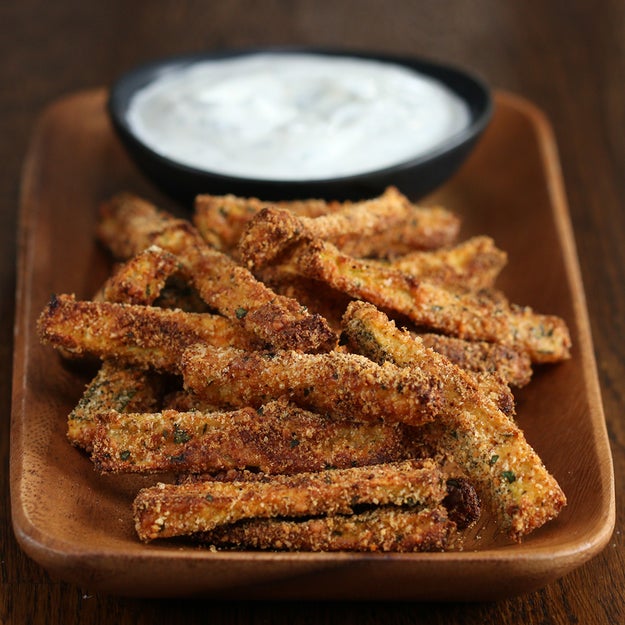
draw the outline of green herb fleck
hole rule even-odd
[[[137,389],[127,389],[121,392],[116,398],[117,404],[117,410],[122,413],[127,407],[137,392]]]
[[[129,450],[122,450],[119,455],[121,460],[125,461],[129,460],[130,456],[131,455]]]
[[[510,483],[513,483],[516,479],[516,477],[513,471],[507,470],[503,471],[501,475]]]
[[[235,316],[236,314],[237,319],[242,319],[247,315],[248,311],[248,310],[242,307],[238,307],[235,311]]]
[[[495,454],[493,455],[492,455],[489,462],[490,466],[493,466],[498,460],[499,459],[499,455]]]
[[[174,435],[173,439],[175,444],[183,444],[189,441],[191,437],[185,430],[180,428],[177,424],[174,424]]]

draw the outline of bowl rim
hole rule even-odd
[[[475,73],[451,64],[433,60],[423,57],[356,49],[306,46],[270,46],[256,47],[228,48],[179,54],[159,58],[139,64],[119,75],[112,83],[107,97],[106,110],[116,132],[152,159],[185,175],[201,176],[207,179],[234,184],[243,182],[268,186],[277,185],[288,185],[294,188],[328,184],[352,184],[407,171],[442,158],[474,140],[481,135],[492,118],[494,106],[491,91],[486,82]],[[127,110],[134,94],[167,71],[205,61],[227,59],[257,54],[308,54],[333,57],[355,58],[399,65],[423,74],[438,81],[457,95],[469,106],[470,123],[434,147],[419,155],[384,167],[347,175],[321,178],[282,179],[231,175],[188,165],[157,152],[136,135],[127,120]]]

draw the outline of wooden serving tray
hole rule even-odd
[[[487,600],[536,589],[587,561],[605,546],[613,530],[615,511],[612,466],[581,279],[552,132],[543,115],[530,104],[512,95],[497,92],[494,118],[474,153],[456,176],[426,203],[440,203],[463,217],[463,238],[476,233],[489,234],[510,256],[500,284],[512,301],[566,318],[574,343],[572,360],[537,370],[532,383],[518,394],[518,420],[527,437],[565,490],[569,503],[562,515],[517,545],[495,536],[488,526],[480,528],[481,537],[460,553],[397,554],[216,552],[168,543],[140,544],[133,531],[130,505],[137,490],[155,478],[98,476],[87,457],[69,445],[65,438],[66,417],[80,396],[91,371],[64,364],[53,350],[39,344],[35,326],[37,317],[52,293],[72,293],[88,299],[110,271],[109,259],[94,241],[94,227],[99,201],[121,190],[133,190],[172,210],[177,208],[156,192],[132,166],[112,132],[105,111],[106,92],[99,90],[75,94],[54,104],[44,112],[36,128],[23,172],[11,440],[11,496],[14,531],[24,551],[55,575],[93,591],[149,597],[196,596],[279,599]]]

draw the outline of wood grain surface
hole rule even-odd
[[[233,0],[213,3],[175,0],[91,3],[74,0],[25,0],[0,4],[0,279],[0,443],[2,499],[0,506],[0,623],[89,623],[94,625],[141,623],[391,623],[505,623],[546,624],[550,623],[611,624],[625,621],[625,520],[621,503],[625,490],[625,440],[623,383],[625,379],[625,258],[625,170],[625,4],[619,0],[554,2],[481,0],[409,2],[405,1]],[[220,47],[284,44],[342,46],[425,56],[465,66],[477,72],[493,86],[515,92],[534,102],[550,119],[556,135],[585,288],[616,475],[617,507],[616,529],[606,548],[592,561],[541,590],[494,603],[259,603],[197,600],[177,601],[124,599],[94,594],[88,587],[72,586],[52,578],[22,553],[14,540],[9,503],[9,419],[11,400],[17,211],[20,173],[35,119],[50,102],[65,94],[110,83],[121,72],[139,62],[166,55]]]

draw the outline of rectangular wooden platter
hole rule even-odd
[[[584,296],[554,139],[548,122],[532,104],[510,94],[497,92],[494,118],[477,148],[455,177],[423,203],[443,205],[463,217],[462,239],[479,232],[490,235],[510,256],[500,284],[512,301],[566,318],[574,341],[572,360],[537,370],[531,385],[517,393],[519,425],[567,494],[569,504],[559,518],[532,534],[521,544],[511,544],[484,525],[478,532],[481,536],[460,553],[397,554],[223,552],[163,543],[141,544],[134,535],[130,504],[139,487],[154,482],[154,478],[97,475],[88,458],[66,442],[66,418],[90,377],[85,367],[65,365],[57,354],[37,341],[36,319],[52,293],[75,293],[78,298],[89,298],[110,271],[110,260],[94,239],[94,228],[99,202],[120,190],[133,190],[172,210],[179,209],[157,193],[136,171],[114,136],[105,111],[106,92],[97,89],[69,96],[51,105],[38,121],[24,168],[22,184],[11,442],[11,502],[15,534],[24,551],[53,574],[93,591],[146,597],[203,596],[244,599],[487,600],[533,590],[561,576],[593,557],[605,546],[613,530],[615,513],[613,473]]]

